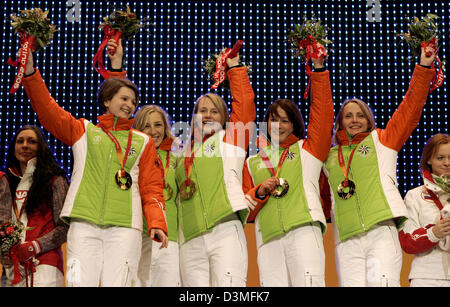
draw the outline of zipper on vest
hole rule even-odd
[[[99,222],[101,226],[103,223],[104,208],[105,206],[106,196],[108,185],[109,180],[108,180],[111,163],[112,153],[113,149],[111,147],[110,151],[107,170],[105,176],[105,181],[104,192],[103,201],[100,214],[100,218]]]
[[[281,227],[284,234],[286,232],[283,221],[282,216],[281,208],[280,203],[280,199],[277,199],[277,205],[279,216]]]
[[[357,211],[359,216],[360,222],[363,228],[363,231],[366,232],[366,229],[360,206],[360,203],[357,192],[355,192],[356,202]],[[352,143],[350,139],[349,146],[349,147],[351,151],[351,147]],[[349,169],[349,175],[352,171],[351,167],[350,166]],[[358,146],[358,144],[354,144],[357,146]]]
[[[360,205],[360,203],[357,192],[356,191],[354,195],[356,198],[356,204],[357,210],[361,224],[363,228],[364,232],[366,232],[365,222],[364,221],[361,210]],[[349,170],[350,174],[351,172],[351,167]]]

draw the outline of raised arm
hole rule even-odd
[[[30,51],[30,54],[26,68],[26,76],[23,80],[23,84],[26,92],[30,100],[31,106],[38,116],[40,123],[53,135],[67,145],[72,146],[83,134],[85,129],[84,127],[83,120],[76,120],[71,114],[60,107],[50,94],[43,80],[39,70],[35,70],[33,62],[33,57]]]
[[[408,90],[401,103],[387,124],[385,130],[379,130],[380,141],[386,146],[398,152],[409,137],[420,121],[423,107],[427,99],[430,87],[430,83],[435,75],[435,70],[429,67],[434,61],[437,53],[431,47],[423,48],[422,46],[420,65],[416,65]],[[427,51],[432,51],[432,56],[428,57],[425,55]]]
[[[326,161],[331,145],[332,132],[334,117],[334,109],[330,81],[329,76],[329,72],[324,69],[324,56],[312,60],[316,71],[311,73],[311,103],[307,137],[304,147],[305,149],[322,162]]]
[[[232,104],[232,111],[230,115],[230,119],[228,125],[226,137],[226,142],[236,145],[246,150],[253,132],[254,125],[254,121],[256,117],[256,109],[254,101],[255,96],[253,91],[247,71],[247,68],[243,66],[239,66],[239,55],[232,59],[227,59],[227,65],[230,67],[227,73],[230,83],[231,94],[233,99]]]

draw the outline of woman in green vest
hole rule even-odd
[[[212,93],[206,94],[197,99],[193,114],[191,143],[185,144],[182,156],[177,160],[176,179],[179,189],[180,200],[178,208],[180,235],[180,263],[183,286],[205,287],[210,286],[246,286],[246,281],[248,260],[245,235],[243,229],[248,213],[248,209],[242,189],[242,170],[248,145],[248,138],[246,138],[246,126],[251,128],[256,114],[253,91],[248,75],[246,67],[239,65],[239,56],[226,59],[228,68],[227,74],[233,99],[232,112],[228,115],[227,106],[221,97]]]
[[[249,222],[255,222],[256,237],[258,253],[258,265],[261,285],[266,287],[281,286],[325,286],[325,258],[322,235],[326,229],[326,221],[322,209],[318,187],[320,172],[330,148],[334,115],[329,74],[324,67],[324,56],[313,60],[315,71],[311,73],[311,106],[307,137],[305,139],[305,128],[302,116],[297,106],[291,100],[279,99],[271,104],[265,114],[264,123],[268,124],[267,135],[261,134],[258,139],[259,153],[248,158],[244,170],[244,189],[250,210]]]
[[[428,95],[430,83],[435,75],[435,70],[430,68],[435,58],[435,52],[428,58],[423,47],[419,65],[416,65],[408,91],[384,130],[376,128],[372,112],[366,103],[358,99],[350,99],[344,102],[336,118],[334,136],[334,144],[324,165],[324,172],[327,178],[331,196],[331,217],[336,247],[335,251],[338,275],[341,286],[400,286],[400,273],[402,265],[402,255],[396,225],[408,214],[397,186],[396,165],[398,153],[420,120],[421,112]]]
[[[171,127],[167,113],[161,107],[154,105],[146,105],[139,109],[134,119],[134,128],[147,134],[153,139],[157,152],[162,172],[161,176],[164,181],[164,195],[169,242],[167,248],[161,248],[161,243],[155,242],[148,236],[147,227],[142,228],[144,229],[142,240],[142,252],[138,270],[138,276],[141,282],[141,286],[158,287],[177,287],[181,286],[179,263],[178,228],[176,199],[178,194],[178,189],[175,180],[176,157],[173,148],[176,144],[175,139],[171,131]],[[146,226],[146,222],[144,218],[144,225]]]

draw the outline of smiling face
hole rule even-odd
[[[157,112],[151,112],[147,117],[147,121],[146,121],[144,129],[142,131],[148,135],[151,136],[154,142],[156,148],[158,148],[166,136],[165,135],[165,123],[163,118],[161,114]]]
[[[428,164],[431,168],[432,173],[438,176],[439,176],[443,175],[449,177],[450,175],[450,143],[446,143],[448,144],[441,144],[435,154],[432,158],[428,160]]]
[[[197,125],[202,128],[203,135],[211,133],[220,131],[224,124],[224,120],[222,115],[220,111],[214,104],[211,100],[207,98],[202,98],[198,103],[198,110],[196,116]]]
[[[106,110],[105,114],[114,114],[116,117],[128,119],[133,115],[136,109],[137,104],[136,99],[135,92],[128,87],[124,86],[119,89],[119,91],[110,99],[105,101],[104,104]]]
[[[282,144],[289,136],[294,130],[293,124],[290,120],[287,114],[281,107],[277,107],[276,112],[279,115],[271,114],[269,115],[268,126],[268,132],[273,142],[274,141],[279,143],[277,144]]]
[[[352,137],[359,133],[368,131],[369,126],[369,122],[362,109],[358,104],[354,102],[349,102],[351,103],[346,104],[342,112],[343,113],[342,118],[342,128],[346,130]]]
[[[38,138],[35,132],[31,129],[27,129],[20,132],[16,139],[15,146],[15,150],[14,154],[19,163],[23,173],[29,160],[37,156],[39,149],[39,145]]]

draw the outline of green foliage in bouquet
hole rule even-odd
[[[412,55],[416,57],[421,55],[421,43],[429,41],[435,37],[438,38],[440,31],[436,21],[441,18],[437,15],[431,14],[427,14],[421,21],[417,17],[413,17],[410,21],[409,28],[409,32],[405,32],[397,33],[396,36],[400,38],[407,43],[411,47],[411,51]]]
[[[37,52],[46,46],[50,44],[51,40],[53,39],[54,33],[58,31],[57,27],[51,24],[49,19],[47,17],[49,11],[43,11],[39,8],[36,8],[28,10],[21,10],[19,15],[12,14],[11,18],[12,22],[11,23],[15,34],[34,36],[36,38],[35,42],[34,51]]]
[[[203,60],[203,67],[204,73],[210,81],[215,82],[214,77],[213,77],[216,72],[216,62],[219,57],[225,52],[226,52],[227,48],[223,47],[219,53],[216,53],[210,54],[209,58],[205,60]],[[230,88],[228,77],[219,85],[227,89],[231,89]],[[252,74],[251,65],[246,64],[240,60],[239,59],[240,64],[246,67],[247,69],[247,74]]]
[[[107,17],[104,17],[102,22],[98,28],[103,29],[106,27],[110,27],[115,30],[120,30],[124,39],[129,40],[133,40],[135,35],[142,29],[153,24],[147,23],[148,19],[138,19],[135,13],[131,11],[130,7],[127,4],[126,11],[117,10],[112,13]]]
[[[300,57],[304,61],[306,61],[306,44],[312,37],[318,42],[324,46],[333,42],[327,39],[326,38],[329,28],[322,24],[322,22],[313,16],[312,20],[308,20],[304,15],[302,25],[295,25],[294,30],[287,34],[287,41],[293,45],[292,49],[294,57]]]
[[[26,227],[20,222],[6,222],[0,225],[0,255],[3,257],[7,255],[12,247],[20,242],[21,235],[24,231],[33,229],[30,227]]]
[[[442,176],[435,176],[433,177],[438,186],[446,193],[450,193],[450,178],[444,175],[440,175]],[[448,198],[447,201],[450,202],[450,198]]]

